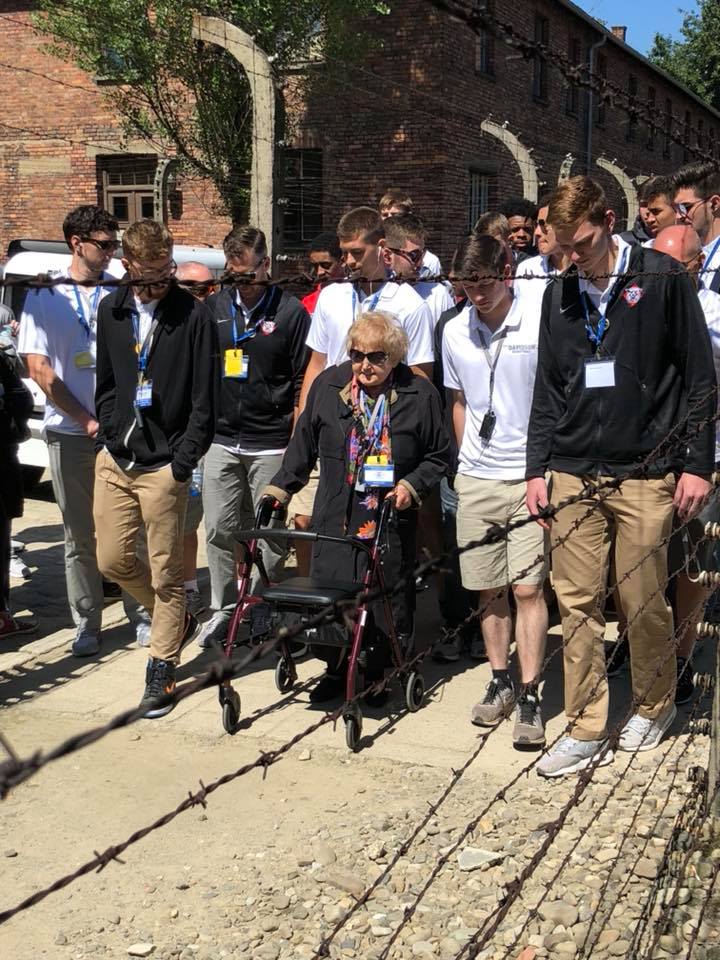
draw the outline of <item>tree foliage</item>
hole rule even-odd
[[[656,34],[648,58],[685,85],[714,108],[720,111],[720,17],[718,13],[718,0],[698,0],[695,12],[686,12],[680,30],[683,40],[674,40],[667,35]]]
[[[104,88],[128,135],[150,141],[162,151],[175,153],[188,172],[214,181],[225,211],[236,221],[246,214],[252,145],[252,107],[248,79],[239,64],[223,49],[197,42],[190,36],[194,12],[222,18],[245,30],[270,57],[279,80],[287,66],[310,61],[349,62],[363,47],[356,20],[368,14],[388,11],[378,0],[151,0],[40,0],[41,13],[35,23],[50,36],[52,51],[110,85]],[[307,70],[301,81],[307,88],[323,74],[322,69]]]

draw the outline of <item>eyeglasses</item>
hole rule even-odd
[[[422,261],[424,254],[424,250],[418,249],[407,251],[389,247],[387,249],[392,253],[409,261],[416,266]]]
[[[165,270],[157,275],[146,272],[142,263],[138,262],[132,263],[137,273],[136,277],[131,274],[133,280],[136,281],[138,286],[154,287],[165,286],[175,277],[177,270],[177,263],[172,259]]]
[[[117,250],[121,242],[115,239],[111,240],[100,240],[87,236],[81,236],[79,240],[92,244],[104,252],[111,252]]]
[[[196,296],[211,293],[215,288],[215,281],[178,281],[178,286]]]
[[[366,359],[372,366],[380,366],[387,362],[388,358],[388,354],[384,351],[379,350],[366,353],[352,348],[349,352],[349,356],[351,363],[356,364],[363,363]]]
[[[681,202],[673,203],[672,206],[678,216],[684,219],[687,219],[698,205],[706,202],[710,198],[702,198],[691,203]]]

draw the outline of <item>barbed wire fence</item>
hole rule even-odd
[[[112,845],[77,868],[0,914],[1,924],[90,872],[103,869],[112,861],[122,862],[119,858],[130,846],[169,824],[184,811],[206,803],[209,796],[221,787],[256,769],[266,771],[296,745],[325,725],[340,719],[346,706],[327,714],[275,750],[262,752],[255,760],[194,791],[168,813],[130,835],[125,841]],[[579,780],[576,789],[556,820],[548,827],[546,839],[518,878],[492,919],[488,919],[457,956],[475,956],[490,939],[520,894],[525,883],[538,867],[572,811],[579,803],[598,765],[593,765]],[[3,742],[10,757],[0,769],[2,794],[32,776],[49,763],[97,741],[113,730],[139,720],[139,710],[126,711],[106,724],[66,741],[53,750],[21,761],[5,737]],[[384,960],[406,924],[410,921],[425,894],[459,846],[474,830],[493,805],[504,800],[509,789],[537,763],[537,758],[496,793],[479,816],[473,818],[450,849],[441,855],[412,906],[406,907],[403,920],[393,933],[381,956]],[[180,688],[172,699],[182,699],[232,676],[237,676],[248,663],[272,649],[279,638],[273,638],[251,651],[237,664],[215,664],[205,676]],[[549,507],[545,516],[554,516],[571,503],[594,496],[600,502],[590,505],[584,516],[592,514],[603,498],[609,498],[628,477],[619,477],[603,483],[591,484],[579,496],[568,498],[556,507]],[[691,409],[637,470],[641,476],[666,446],[688,441],[689,432],[682,429],[693,413]],[[437,811],[485,746],[492,731],[483,737],[464,765],[454,772],[449,783],[431,809]],[[316,955],[326,957],[329,943],[361,905],[368,901],[379,880],[370,887],[321,944]],[[368,692],[386,686],[395,676],[426,657],[428,650],[420,653],[356,696],[358,700]],[[427,814],[404,843],[384,872],[385,878],[423,830]],[[316,623],[348,616],[353,606],[338,603],[317,615]],[[421,563],[412,574],[422,574],[438,568],[448,557],[444,555]],[[488,538],[506,537],[511,529],[523,524],[517,523],[490,531]],[[667,538],[652,548],[636,567],[667,547]],[[652,598],[648,597],[625,626],[626,634]],[[283,629],[286,639],[296,635],[308,626],[299,624]],[[657,677],[661,674],[666,662],[675,657],[675,644],[670,644],[667,657],[657,667]],[[379,598],[386,591],[377,590],[364,593],[361,599]],[[568,534],[575,532],[584,518],[580,516]],[[623,726],[619,723],[612,736],[617,739]],[[699,431],[714,416],[694,426]],[[545,562],[545,555],[540,555],[533,564]],[[679,624],[674,636],[678,637],[684,625]],[[572,720],[560,736],[572,728]],[[628,569],[623,576],[630,577],[633,571]],[[478,617],[482,615],[481,608],[473,613]],[[570,641],[572,635],[564,639],[563,646]],[[474,543],[463,549],[471,549],[479,544]],[[558,547],[559,540],[547,552]],[[608,593],[618,585],[608,586]]]

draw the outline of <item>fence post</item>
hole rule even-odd
[[[715,658],[713,698],[707,785],[707,796],[708,816],[714,820],[716,829],[720,824],[720,791],[718,787],[720,783],[720,651],[717,647],[720,641],[717,637],[713,637],[715,652]]]

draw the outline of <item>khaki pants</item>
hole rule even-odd
[[[176,482],[169,465],[154,472],[123,471],[105,450],[97,456],[95,479],[94,502],[98,566],[105,576],[119,584],[152,614],[150,656],[176,662],[185,621],[185,605],[183,567],[184,522],[189,484]],[[147,532],[148,565],[136,556],[136,541],[143,522]]]
[[[676,680],[672,614],[665,601],[664,590],[667,579],[667,546],[656,550],[644,559],[671,532],[675,478],[670,474],[663,479],[627,480],[604,501],[589,497],[560,510],[552,525],[553,544],[570,533],[569,540],[553,550],[553,578],[562,620],[564,646],[565,712],[575,723],[570,734],[580,740],[602,739],[607,735],[608,691],[603,641],[605,623],[602,611],[614,519],[615,525],[615,563],[621,607],[630,625],[628,632],[632,671],[633,696],[639,715],[654,719],[673,700]],[[579,493],[590,478],[554,472],[552,478],[554,504]],[[577,531],[571,528],[582,519]]]

